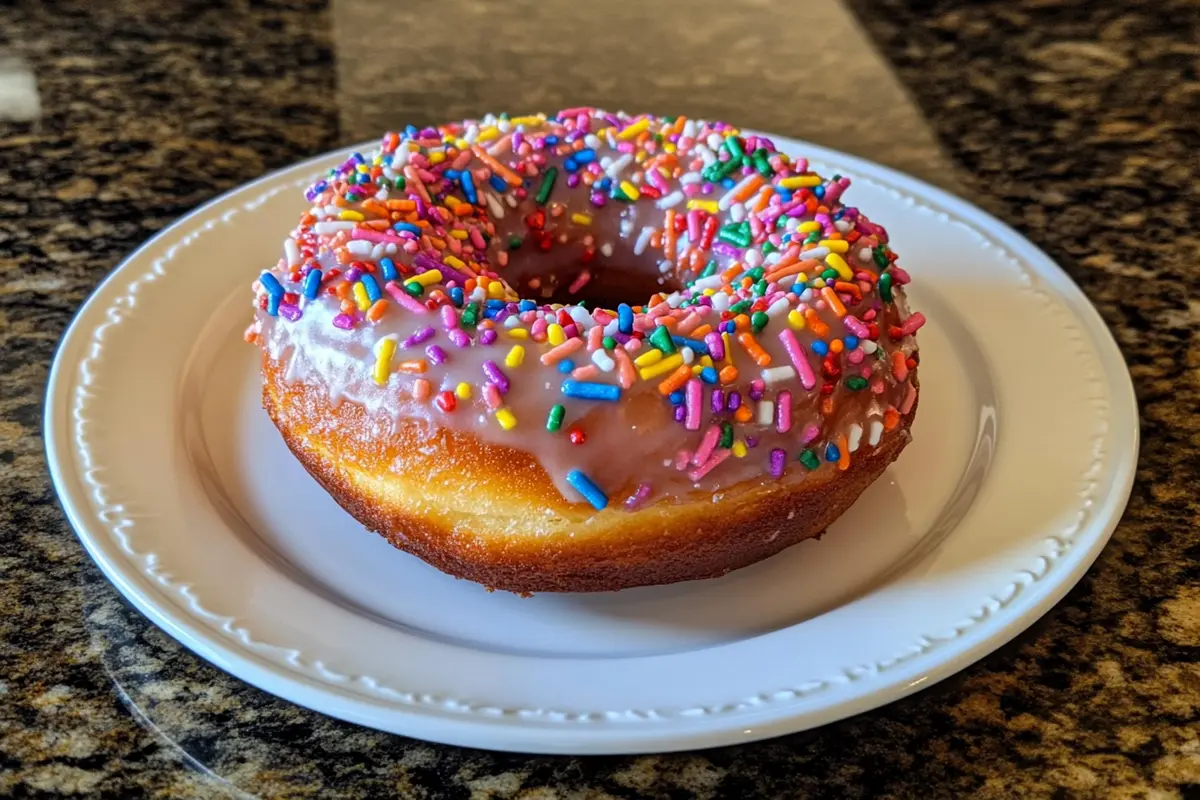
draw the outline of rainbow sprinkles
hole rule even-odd
[[[925,317],[907,310],[903,287],[909,282],[883,229],[840,200],[851,182],[843,176],[821,177],[765,140],[722,123],[575,108],[551,116],[497,117],[387,134],[373,156],[355,154],[305,192],[311,206],[284,244],[284,256],[255,282],[257,317],[245,337],[288,365],[290,376],[315,376],[331,391],[397,423],[467,429],[485,440],[531,452],[565,496],[604,510],[618,495],[625,510],[750,481],[802,480],[821,470],[846,470],[860,451],[873,451],[888,435],[908,435],[901,422],[916,401],[917,333]],[[649,297],[628,296],[634,286]]]

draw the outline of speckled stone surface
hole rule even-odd
[[[36,76],[43,117],[32,123],[0,122],[0,796],[333,797],[659,798],[694,797],[1200,797],[1200,790],[1200,265],[1200,4],[1179,0],[1109,3],[1062,0],[991,0],[974,3],[855,0],[854,5],[953,162],[966,193],[1020,229],[1057,259],[1096,303],[1129,361],[1141,403],[1143,442],[1137,481],[1127,515],[1094,568],[1052,613],[1015,642],[939,686],[859,718],[780,740],[695,754],[632,758],[526,758],[429,745],[341,724],[265,695],[190,655],[125,604],[84,555],[55,501],[42,454],[39,407],[55,343],[88,291],[139,242],[203,200],[277,166],[374,133],[335,100],[343,7],[304,2],[78,2],[0,4],[0,44],[27,61]],[[655,40],[663,51],[691,53],[724,23],[743,40],[757,30],[770,41],[814,41],[801,8],[729,0],[723,15],[760,14],[761,26],[680,15],[680,38]],[[516,80],[535,82],[547,106],[580,99],[548,66],[578,49],[523,30],[497,30],[505,66]],[[423,68],[402,112],[430,120],[436,82],[487,98],[473,54],[460,51]],[[804,118],[763,113],[753,94],[721,81],[722,67],[712,67],[711,95],[679,102],[804,137]],[[593,87],[616,102],[662,97],[662,66],[645,86]],[[485,7],[456,2],[427,7],[431,19],[464,12]],[[658,65],[680,61],[643,48],[637,56]],[[620,20],[645,4],[615,0]],[[530,75],[519,75],[524,52],[534,53]],[[366,48],[374,32],[365,28],[356,41]],[[591,32],[618,46],[619,33]]]

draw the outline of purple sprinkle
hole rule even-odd
[[[729,257],[740,258],[742,251],[725,242],[718,241],[713,244],[712,251],[715,253]]]
[[[288,303],[281,303],[278,309],[279,315],[291,322],[297,321],[302,315],[301,309],[296,305]]]
[[[626,501],[625,505],[628,510],[634,510],[638,507],[650,496],[652,485],[648,483],[642,483],[637,486],[635,491]]]
[[[563,332],[567,339],[574,338],[578,335],[578,328],[573,322],[563,326]]]
[[[469,335],[466,332],[459,328],[454,328],[449,331],[448,335],[453,344],[460,348],[465,348],[470,346],[471,342]]]
[[[350,330],[354,328],[355,322],[353,318],[348,315],[340,313],[334,317],[332,321],[334,326],[344,330]]]
[[[426,327],[416,331],[409,337],[402,342],[400,346],[403,348],[409,348],[425,342],[434,336],[436,330],[432,327]]]
[[[762,400],[765,392],[765,382],[759,379],[751,381],[750,386],[749,395],[751,399],[756,402]]]
[[[720,413],[724,411],[725,404],[724,399],[724,391],[718,388],[713,390],[710,397],[710,406],[713,413]]]
[[[684,405],[674,407],[674,417],[676,422],[684,422],[686,415],[686,409]]]
[[[356,267],[352,267],[343,274],[346,280],[352,283],[357,281],[362,276],[362,271]]]
[[[786,459],[786,451],[780,448],[774,448],[770,454],[770,469],[772,477],[777,479],[782,477],[785,469]]]
[[[417,253],[413,258],[412,262],[413,266],[419,273],[435,269],[440,271],[443,265],[433,258],[424,253]]]
[[[754,448],[758,446],[759,442],[759,438],[754,436],[747,436],[745,440],[746,444],[748,448]]]
[[[626,333],[621,333],[620,331],[616,331],[613,335],[613,339],[619,344],[624,344],[634,337]]]
[[[435,344],[426,348],[426,354],[431,363],[435,365],[439,365],[443,363],[447,360],[447,355],[441,347]]]
[[[739,392],[734,391],[728,396],[727,409],[731,412],[735,412],[741,406],[741,397]]]
[[[569,174],[566,181],[569,188],[573,188],[577,187],[580,182],[579,172]]]
[[[489,328],[482,331],[480,335],[480,343],[484,345],[490,345],[494,343],[498,336],[497,332],[493,329]]]
[[[510,381],[493,360],[488,360],[483,363],[483,370],[489,381],[495,385],[501,394],[505,394],[509,391],[510,385]]]
[[[716,361],[722,361],[725,357],[725,349],[723,339],[719,333],[715,332],[710,332],[704,336],[704,341],[709,350],[709,355]]]

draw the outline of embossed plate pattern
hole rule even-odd
[[[140,248],[97,289],[63,338],[51,375],[45,420],[48,458],[65,509],[93,559],[138,608],[199,655],[269,692],[342,719],[430,740],[496,749],[567,753],[660,751],[726,744],[802,730],[878,706],[946,677],[1004,643],[1042,615],[1073,586],[1105,544],[1129,496],[1137,453],[1136,407],[1128,375],[1112,339],[1083,295],[1046,256],[1012,230],[965,202],[897,172],[830,150],[773,136],[781,148],[856,181],[846,197],[886,226],[914,282],[911,300],[931,320],[922,333],[922,398],[912,446],[826,536],[723,579],[601,595],[511,597],[448,578],[363,531],[324,495],[291,457],[257,403],[256,356],[239,338],[249,315],[249,285],[305,205],[298,189],[346,154],[330,154],[265,177],[192,212]]]

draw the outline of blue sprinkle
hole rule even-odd
[[[508,185],[504,179],[497,175],[493,174],[489,179],[489,183],[495,191],[502,193],[507,191]]]
[[[579,168],[578,164],[573,158],[569,158],[564,161],[563,167],[566,171],[571,173],[576,172]]]
[[[825,341],[817,340],[810,345],[811,349],[820,356],[824,356],[828,354],[829,348]]]
[[[379,263],[383,277],[385,282],[398,280],[399,274],[392,259],[384,257],[380,259]]]
[[[575,162],[579,164],[587,164],[593,162],[596,157],[595,150],[588,148],[576,152],[572,157]]]
[[[488,308],[483,313],[484,318],[489,319],[495,319],[499,313],[498,309]]]
[[[545,144],[551,147],[558,145],[559,139],[556,135],[549,135],[545,137]]]
[[[366,291],[369,300],[373,303],[381,298],[381,294],[380,288],[372,275],[368,274],[363,274],[360,279]]]
[[[260,282],[263,287],[271,297],[281,299],[285,292],[284,288],[275,277],[274,275],[268,272],[263,272],[260,277]]]
[[[322,275],[322,271],[318,269],[312,269],[305,277],[303,284],[303,294],[307,299],[312,300],[316,298],[319,292]]]
[[[792,200],[794,192],[791,190],[776,186],[775,190],[784,204]]]
[[[620,387],[615,385],[569,379],[564,381],[561,387],[562,394],[570,398],[608,402],[616,402],[620,399],[621,393]]]
[[[702,340],[691,339],[680,336],[672,336],[671,339],[678,347],[687,347],[691,349],[696,353],[703,355],[710,355],[708,347]]]
[[[822,185],[818,185],[820,186],[813,187],[812,191],[815,197],[819,199],[823,198],[825,193],[825,187]]]
[[[668,398],[672,405],[678,406],[683,404],[685,400],[685,392],[677,390],[669,394]]]
[[[524,312],[535,310],[537,305],[533,300],[524,299],[519,302],[518,307],[519,311]]]
[[[618,327],[621,332],[627,334],[632,334],[633,330],[634,316],[631,307],[627,304],[621,303],[618,307]]]
[[[282,299],[282,295],[268,294],[268,304],[267,311],[270,316],[278,316],[279,307]]]
[[[398,232],[402,231],[406,231],[418,236],[421,234],[421,228],[414,224],[406,222],[398,222],[393,225],[393,229]]]
[[[414,126],[415,125],[410,124],[405,126],[405,134],[407,138],[412,139],[419,137],[419,129]]]
[[[859,342],[858,338],[854,336],[847,336],[844,340],[845,349],[848,351],[853,350],[858,346]]]
[[[716,384],[718,379],[718,373],[716,369],[712,367],[704,367],[699,376],[703,383],[711,385]]]
[[[464,292],[462,288],[458,287],[455,287],[450,290],[450,297],[453,305],[457,308],[462,308],[464,301]]]
[[[462,171],[460,178],[460,182],[467,200],[473,205],[478,203],[478,198],[472,175],[469,171]]]
[[[829,462],[837,462],[840,458],[840,450],[831,442],[827,444],[825,452],[825,459]]]
[[[443,176],[448,180],[453,181],[457,181],[462,173],[461,171],[452,169],[448,169],[443,172]]]
[[[561,374],[570,374],[575,368],[575,363],[572,359],[566,358],[558,363],[557,367]]]
[[[500,309],[505,307],[506,301],[499,299],[493,299],[495,298],[487,300],[486,305],[487,309]]]
[[[733,188],[736,184],[735,180],[731,177],[727,177],[722,179],[720,183],[723,188],[729,189]]]
[[[612,179],[608,177],[603,178],[595,184],[595,189],[600,192],[607,192],[611,187],[613,183]],[[577,153],[576,157],[578,157]]]
[[[579,470],[573,470],[568,473],[567,478],[568,483],[582,495],[596,510],[603,510],[608,504],[608,498],[592,480]]]

